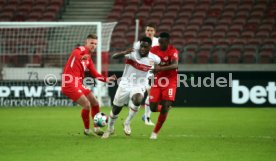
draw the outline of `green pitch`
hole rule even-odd
[[[80,107],[68,108],[61,108],[48,107],[44,108],[0,108],[0,161],[98,161],[102,160],[107,161],[134,161],[138,160],[149,161],[259,161],[276,161],[276,109],[266,108],[173,108],[170,112],[167,120],[160,132],[158,140],[148,140],[153,127],[145,126],[141,120],[143,108],[134,119],[132,126],[132,135],[129,137],[125,136],[122,129],[123,120],[126,116],[128,110],[124,108],[116,124],[116,134],[106,141],[93,136],[87,137],[82,134],[82,124],[80,114]],[[110,108],[103,108],[103,112],[109,113]],[[158,115],[153,113],[153,120],[156,121]]]

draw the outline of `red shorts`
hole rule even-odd
[[[163,100],[174,101],[175,99],[176,91],[176,87],[177,89],[176,85],[170,85],[166,87],[151,87],[150,92],[149,101],[152,102],[158,103],[159,102]]]
[[[62,93],[74,101],[74,102],[78,100],[81,96],[82,95],[83,95],[87,96],[91,91],[90,89],[86,87],[82,84],[80,84],[76,87],[75,88],[74,84],[70,85],[66,85],[65,87],[62,87]]]

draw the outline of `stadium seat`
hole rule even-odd
[[[183,36],[181,31],[173,31],[171,32],[170,33],[171,37],[174,38],[182,38]]]
[[[166,8],[166,4],[158,4],[154,6],[153,5],[152,11],[154,11],[165,12]]]
[[[141,20],[144,20],[148,18],[149,17],[149,13],[147,12],[138,12],[136,16],[138,18]]]
[[[158,25],[160,24],[160,19],[156,18],[150,18],[147,22],[147,24],[152,23]]]
[[[19,6],[21,0],[8,0],[8,5]]]
[[[201,26],[201,24],[203,24],[204,17],[200,16],[194,16],[190,19],[189,23],[190,25],[194,25]]]
[[[134,5],[139,6],[141,2],[140,0],[128,0],[127,3],[127,5]]]
[[[263,64],[273,63],[273,51],[268,49],[266,50],[261,50],[259,53],[259,61],[262,65]]]
[[[25,17],[28,15],[32,8],[31,9],[31,5],[27,4],[23,4],[25,5],[20,5],[17,9],[17,15],[21,15]]]
[[[190,24],[189,22],[189,25],[187,25],[185,30],[188,31],[199,31],[200,27],[197,23],[196,25],[194,24]]]
[[[253,38],[255,34],[255,32],[250,30],[246,31],[241,32],[241,38]]]
[[[169,4],[167,7],[167,12],[178,12],[179,11],[181,6],[178,4]]]
[[[143,5],[139,8],[138,13],[142,13],[142,12],[146,13],[150,13],[150,12],[152,8],[151,6]]]
[[[40,19],[42,16],[42,12],[36,11],[38,12],[34,11],[30,13],[28,19],[26,20],[30,21],[35,20],[40,20]]]
[[[182,0],[170,0],[170,4],[173,5],[177,5],[181,6],[183,2]]]
[[[41,21],[54,21],[56,18],[56,13],[54,13],[50,11],[51,12],[45,12],[42,14]]]
[[[226,63],[233,64],[237,64],[241,62],[241,51],[238,49],[233,49],[229,51],[226,55]]]
[[[223,17],[226,16],[224,17],[230,16],[232,19],[235,15],[236,11],[232,9],[223,9],[222,17],[223,15]]]
[[[203,30],[201,29],[198,33],[197,37],[202,39],[206,38],[210,38],[211,34],[211,30]]]
[[[54,4],[51,4],[47,6],[45,12],[52,12],[56,14],[60,11],[60,7],[59,6]]]
[[[186,30],[183,34],[183,36],[185,39],[189,39],[194,38],[197,36],[197,31],[192,30],[191,32],[191,30],[189,31]]]
[[[129,5],[124,8],[124,12],[129,12],[133,13],[134,11],[134,13],[138,10],[138,6],[136,5]]]
[[[35,0],[35,4],[39,5],[37,4],[41,5],[46,6],[49,4],[49,0]]]
[[[64,4],[64,0],[50,0],[50,5],[55,5],[60,7]]]
[[[223,31],[214,31],[212,34],[212,38],[217,39],[221,39],[225,37],[225,32]]]
[[[217,50],[213,51],[213,53],[210,59],[212,60],[209,60],[213,63],[217,64],[218,63],[225,63],[225,51],[220,49],[215,49]]]
[[[209,2],[202,2],[201,0],[201,3],[197,3],[196,8],[198,11],[207,11],[208,10],[210,5]]]
[[[250,64],[255,64],[257,60],[256,49],[252,48],[248,48],[250,49],[245,49],[243,55],[243,63]]]
[[[236,13],[236,17],[241,17],[239,16],[244,17],[248,17],[250,13],[249,11],[245,10],[241,10]]]
[[[161,21],[162,25],[173,26],[174,22],[174,19],[168,18],[164,19],[166,18],[162,19],[162,23]]]
[[[218,23],[219,24],[229,26],[232,24],[232,17],[230,16],[223,16],[219,18]]]
[[[0,19],[2,20],[6,20],[11,21],[14,15],[14,12],[12,11],[4,11],[6,12],[1,12],[0,15]]]
[[[158,31],[159,33],[164,32],[170,32],[171,30],[171,26],[169,25],[162,24],[158,27]],[[178,31],[180,30],[175,30]],[[180,32],[182,32],[181,30]],[[173,29],[173,31],[174,31],[174,30]]]
[[[182,38],[174,37],[172,39],[172,44],[177,48],[182,48],[184,44],[184,42]]]
[[[170,19],[175,20],[177,17],[177,12],[167,12],[163,15],[163,19]]]
[[[265,38],[269,38],[269,33],[271,33],[267,30],[260,30],[256,33],[255,37],[256,35],[256,38],[260,38],[264,39]]]
[[[161,11],[152,11],[149,18],[151,19],[161,19],[163,16],[163,12]],[[162,20],[160,20],[160,21],[161,21]]]
[[[6,0],[0,0],[0,6],[4,6],[6,4]]]
[[[233,31],[228,31],[226,34],[226,38],[231,39],[237,38],[240,37],[240,32],[236,30],[231,30]]]
[[[30,5],[30,6],[35,2],[32,0],[21,0],[21,4],[19,5]]]
[[[210,50],[201,50],[195,55],[197,55],[196,58],[196,62],[199,64],[205,64],[209,63],[210,55]]]
[[[172,26],[171,30],[174,31],[179,31],[183,33],[185,29],[185,26],[181,25],[183,24],[178,24],[176,22],[174,26]],[[165,29],[168,31],[170,30]],[[160,28],[157,29],[160,30]],[[160,27],[162,27],[161,25]]]

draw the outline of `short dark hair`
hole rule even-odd
[[[169,33],[165,32],[163,32],[159,34],[159,38],[165,38],[169,40],[170,38],[170,37]]]
[[[93,34],[89,34],[87,37],[87,39],[97,39],[97,35]]]
[[[152,23],[150,23],[146,25],[145,28],[148,27],[154,28],[156,31],[156,26],[157,28],[156,24]]]
[[[141,38],[140,41],[140,42],[145,41],[143,42],[147,42],[151,45],[152,45],[152,41],[151,38],[145,36]]]

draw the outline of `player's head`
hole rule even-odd
[[[159,43],[160,49],[164,51],[168,49],[167,48],[169,44],[170,37],[169,33],[165,32],[163,32],[159,34]]]
[[[86,39],[85,44],[86,47],[92,52],[96,49],[97,43],[97,36],[94,34],[89,34]]]
[[[139,52],[141,57],[143,57],[147,56],[151,48],[152,42],[152,40],[148,37],[144,37],[140,39],[140,47]]]
[[[149,24],[145,26],[145,35],[150,38],[152,39],[154,36],[156,32],[156,25],[154,24]]]

